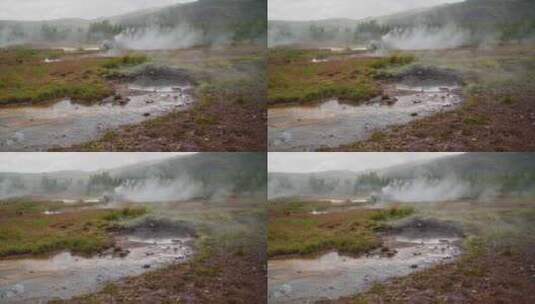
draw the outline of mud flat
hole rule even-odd
[[[394,241],[398,243],[394,248],[398,252],[392,257],[385,256],[379,253],[375,253],[365,257],[355,258],[342,256],[335,252],[328,253],[316,259],[301,259],[273,260],[268,262],[268,275],[269,303],[312,303],[319,300],[333,300],[341,297],[353,295],[367,290],[376,282],[383,282],[392,278],[405,276],[413,272],[421,270],[446,261],[451,261],[460,254],[460,249],[455,244],[456,239],[430,239],[420,240],[400,238]]]
[[[454,110],[463,102],[458,86],[445,85],[421,86],[395,84],[385,90],[391,94],[375,98],[362,105],[354,105],[343,103],[337,99],[333,99],[312,105],[297,105],[269,108],[268,113],[268,127],[269,147],[270,151],[312,151],[327,147],[331,148],[368,139],[375,132],[396,125],[402,125],[414,120],[441,112]]]
[[[97,138],[109,130],[123,125],[139,123],[150,118],[164,115],[174,111],[188,110],[194,99],[186,92],[190,89],[190,85],[162,86],[142,86],[132,84],[123,89],[127,92],[122,98],[117,100],[113,97],[93,105],[86,105],[75,103],[68,99],[40,105],[5,106],[0,109],[0,151],[44,151],[54,147],[59,147],[79,144]]]
[[[51,257],[42,259],[9,259],[0,261],[0,302],[15,303],[40,303],[55,299],[68,299],[72,297],[97,291],[108,282],[131,276],[135,276],[151,270],[158,269],[174,263],[187,261],[192,254],[191,239],[183,236],[171,238],[151,237],[135,234],[122,236],[118,239],[116,247],[91,258],[74,256],[67,252],[62,252]]]
[[[435,225],[425,222],[415,221],[389,235],[384,236],[383,247],[360,257],[350,257],[342,256],[333,251],[312,259],[297,258],[293,259],[275,259],[268,262],[268,303],[312,303],[322,300],[332,300],[361,293],[372,287],[374,283],[386,281],[393,278],[406,276],[414,272],[431,267],[438,264],[451,262],[461,255],[460,243],[461,237],[456,230],[452,230],[445,226]]]

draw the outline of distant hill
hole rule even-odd
[[[389,15],[359,20],[345,20],[333,19],[302,22],[270,20],[269,27],[269,38],[270,46],[285,44],[313,43],[336,44],[343,46],[380,40],[388,33],[396,29],[434,29],[444,27],[448,27],[463,31],[467,38],[467,43],[479,43],[490,36],[497,40],[510,41],[535,38],[535,1],[529,0],[467,0],[459,3],[447,4]]]
[[[490,190],[496,193],[521,193],[528,192],[535,195],[535,154],[531,153],[467,153],[425,161],[414,162],[378,170],[357,173],[349,171],[333,172],[322,172],[302,174],[284,173],[270,173],[268,177],[268,192],[270,198],[301,196],[312,197],[365,195],[380,192],[387,186],[392,185],[408,184],[417,182],[424,187],[431,188],[443,182],[444,191],[461,185],[466,192],[462,193],[471,196],[478,196]]]
[[[188,197],[180,195],[191,192],[193,197],[211,197],[216,194],[224,192],[228,195],[261,195],[266,193],[266,155],[261,153],[199,153],[185,156],[178,156],[163,160],[146,162],[114,169],[91,172],[75,171],[66,171],[34,174],[14,173],[0,173],[0,198],[25,195],[39,195],[100,196],[106,193],[113,193],[117,187],[124,186],[123,193],[130,191],[136,193],[143,192],[143,195],[149,195],[151,191],[155,197],[164,193],[169,197]],[[191,190],[194,185],[195,191]]]
[[[265,0],[199,0],[194,2],[159,8],[154,8],[112,17],[89,20],[79,19],[67,19],[44,21],[0,21],[0,46],[9,44],[49,42],[66,43],[99,43],[105,40],[112,39],[120,33],[136,31],[145,28],[149,28],[168,33],[174,30],[189,31],[201,36],[196,42],[200,44],[210,44],[219,42],[223,39],[230,42],[250,42],[263,43],[266,36],[266,17],[267,5]]]

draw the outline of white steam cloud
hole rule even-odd
[[[422,26],[408,29],[396,29],[391,31],[382,38],[385,45],[390,48],[405,50],[438,49],[444,49],[460,47],[468,42],[470,38],[469,33],[462,29],[454,25],[449,25],[439,28],[430,28]]]
[[[150,179],[140,183],[135,181],[127,181],[115,189],[115,195],[128,201],[137,202],[172,201],[181,201],[203,196],[203,185],[185,178],[169,181],[164,181],[157,179]]]
[[[127,29],[115,37],[115,42],[119,48],[139,50],[155,50],[178,49],[191,47],[197,45],[202,44],[203,40],[203,36],[201,32],[187,25],[183,25],[169,30],[164,30],[153,27],[140,30]]]
[[[434,202],[455,200],[470,196],[471,193],[470,188],[467,184],[460,182],[457,178],[452,177],[434,180],[430,180],[420,177],[413,180],[407,181],[394,181],[382,189],[382,196],[386,199],[401,202]]]
[[[7,180],[0,181],[0,199],[7,199],[23,195],[27,192],[25,191],[20,189],[16,189],[15,184],[9,179],[5,179]]]

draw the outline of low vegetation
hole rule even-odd
[[[146,55],[142,54],[135,54],[131,55],[127,55],[120,57],[108,59],[108,60],[104,62],[103,67],[107,68],[108,69],[115,69],[126,66],[133,66],[138,65],[144,63],[148,61],[148,57]]]
[[[380,131],[367,140],[325,150],[338,151],[460,151],[494,152],[499,151],[532,151],[535,144],[534,134],[530,131],[535,123],[535,109],[533,100],[535,76],[534,70],[535,62],[532,52],[533,45],[504,45],[490,49],[461,49],[437,51],[421,51],[416,53],[419,64],[456,70],[467,82],[464,91],[465,103],[457,109],[416,120],[405,125],[396,126],[384,131]]]
[[[126,66],[138,65],[148,60],[145,55],[129,55],[122,57],[109,59],[96,57],[82,57],[75,55],[68,55],[58,50],[37,50],[17,47],[6,49],[0,49],[0,104],[32,103],[48,101],[63,98],[69,98],[77,102],[95,102],[113,94],[113,88],[105,79],[105,75],[110,73],[110,69],[114,69]],[[56,62],[45,62],[45,59],[61,60]]]
[[[535,296],[531,291],[535,285],[532,279],[534,271],[531,266],[535,261],[532,254],[535,242],[533,236],[533,228],[531,224],[535,218],[535,212],[530,205],[517,205],[505,211],[475,210],[465,210],[455,211],[471,219],[470,224],[479,226],[477,235],[471,235],[464,242],[464,254],[453,263],[445,263],[401,278],[397,278],[385,283],[376,283],[368,291],[356,296],[329,301],[321,301],[320,304],[365,304],[388,303],[447,303],[453,300],[465,303],[531,303],[535,300]]]
[[[268,236],[268,256],[273,257],[289,255],[309,255],[321,253],[330,250],[336,250],[345,254],[358,255],[382,245],[376,234],[376,230],[384,228],[384,221],[406,217],[413,213],[413,209],[405,207],[394,207],[384,210],[372,210],[365,209],[340,211],[335,209],[323,214],[310,214],[311,210],[329,210],[327,203],[311,203],[293,202],[289,203],[274,203],[270,206]]]
[[[337,98],[352,102],[362,102],[383,93],[380,85],[375,81],[374,77],[380,69],[389,67],[406,65],[414,61],[414,57],[410,55],[394,55],[382,58],[362,57],[350,57],[351,53],[332,53],[323,51],[284,49],[271,49],[268,58],[268,101],[271,105],[289,103],[307,103],[314,102],[328,98]],[[324,62],[312,62],[313,58],[320,60],[330,58]]]
[[[80,151],[265,151],[267,139],[265,102],[266,98],[265,59],[261,54],[262,49],[247,47],[236,47],[231,49],[219,50],[195,49],[181,50],[155,55],[152,59],[155,66],[163,65],[179,69],[192,78],[197,85],[193,94],[196,101],[188,111],[177,111],[164,116],[151,119],[139,124],[124,127],[108,132],[100,139],[60,150]]]
[[[99,303],[180,303],[187,301],[193,303],[214,303],[218,304],[229,303],[243,304],[254,303],[265,303],[267,294],[265,262],[265,224],[265,213],[263,204],[249,203],[245,206],[231,211],[227,208],[219,209],[212,204],[205,210],[188,208],[186,203],[169,210],[156,212],[165,212],[165,217],[177,216],[196,227],[198,234],[194,256],[187,262],[174,264],[167,267],[122,280],[108,283],[103,289],[93,294],[82,296],[67,300],[59,300],[50,302],[55,304],[80,303],[88,304]]]
[[[79,209],[77,205],[66,206],[59,202],[44,202],[16,201],[0,204],[0,258],[16,255],[30,254],[35,255],[50,253],[61,250],[69,250],[76,254],[89,255],[104,249],[112,245],[113,241],[107,230],[112,227],[120,220],[142,216],[146,211],[145,209],[127,208],[122,210],[100,209]],[[45,214],[44,211],[52,211],[57,213]]]

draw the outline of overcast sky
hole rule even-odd
[[[4,153],[0,153],[0,172],[38,173],[69,170],[78,170],[91,171],[103,169],[108,169],[138,163],[144,161],[163,159],[179,155],[186,155],[192,153],[13,153],[8,152]]]
[[[188,2],[192,2],[195,0],[0,0],[0,20],[43,20],[67,18],[77,18],[92,19],[100,17],[107,17],[126,13],[148,8]]]
[[[445,3],[460,2],[464,0],[290,0],[268,0],[268,15],[270,20],[312,20],[336,18],[360,19],[368,17],[387,15],[412,9],[436,5]]]
[[[431,159],[460,153],[318,153],[280,153],[276,152],[268,154],[268,168],[269,172],[284,172],[301,173],[316,172],[336,170],[348,170],[357,172],[372,169],[376,169],[388,167],[414,161]]]

